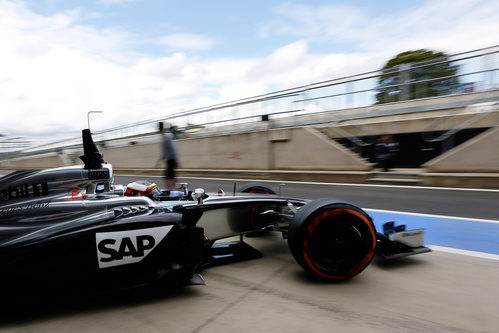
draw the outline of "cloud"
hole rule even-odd
[[[355,50],[365,52],[375,52],[379,53],[382,48],[388,53],[423,48],[432,48],[447,51],[452,53],[470,49],[493,45],[497,42],[497,37],[490,31],[499,31],[499,2],[490,0],[458,0],[454,1],[442,0],[432,0],[423,3],[417,7],[413,5],[411,8],[380,16],[362,8],[351,5],[330,5],[318,6],[294,4],[286,4],[275,7],[274,12],[277,17],[264,23],[260,30],[260,36],[266,38],[274,36],[291,36],[317,43],[350,43]]]
[[[137,61],[137,55],[125,51],[129,38],[125,33],[108,29],[99,29],[79,24],[79,12],[75,11],[60,13],[53,16],[41,16],[29,11],[22,3],[2,1],[0,5],[0,61],[3,65],[0,74],[0,102],[2,106],[2,120],[0,124],[0,132],[5,132],[11,135],[36,135],[52,137],[74,133],[77,128],[85,125],[86,113],[90,110],[106,110],[104,118],[109,123],[122,123],[127,121],[127,117],[123,117],[123,113],[134,109],[128,120],[133,121],[145,116],[141,109],[130,103],[139,100],[140,92],[141,74],[137,74],[133,66]],[[159,84],[150,80],[153,88]]]
[[[204,50],[209,49],[215,44],[212,40],[206,37],[200,35],[190,34],[171,34],[157,39],[158,44],[163,45],[172,50],[177,50],[181,51],[188,50]]]
[[[344,5],[336,5],[316,6],[297,4],[287,4],[289,3],[276,6],[273,11],[278,17],[263,24],[260,33],[261,37],[265,37],[273,35],[290,35],[302,38],[307,37],[316,40],[320,40],[334,36],[337,38],[343,38],[352,33],[352,29],[361,24],[368,21],[368,17],[364,14],[362,9],[356,7]]]
[[[92,130],[99,130],[204,106],[379,68],[383,62],[398,52],[425,47],[454,52],[496,44],[496,38],[492,31],[499,31],[499,2],[453,0],[452,7],[447,1],[434,0],[390,16],[377,16],[367,10],[352,6],[314,6],[286,4],[275,8],[274,17],[262,26],[261,37],[286,36],[289,42],[285,44],[276,44],[273,51],[259,57],[234,57],[206,58],[195,52],[213,47],[216,43],[209,37],[193,34],[176,34],[159,37],[155,40],[169,49],[164,56],[159,57],[136,51],[145,43],[138,36],[119,29],[106,29],[84,24],[87,13],[81,10],[66,11],[50,16],[39,15],[29,10],[22,2],[0,1],[0,64],[0,102],[2,109],[0,133],[57,139],[64,135],[76,136],[86,124],[87,111],[103,109],[104,114],[92,116]],[[337,52],[334,43],[345,43],[353,45],[348,52]]]
[[[98,0],[98,2],[103,4],[106,5],[118,5],[126,3],[130,3],[135,2],[140,0]]]

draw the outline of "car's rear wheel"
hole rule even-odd
[[[276,194],[273,190],[266,186],[258,183],[249,183],[244,185],[239,188],[238,192],[243,193],[247,193],[266,194]]]
[[[374,256],[376,243],[376,233],[374,225],[368,215],[361,209],[351,204],[334,199],[321,199],[311,201],[298,210],[290,224],[288,239],[288,244],[295,259],[304,269],[308,273],[314,277],[323,280],[333,280],[337,281],[351,278],[366,268]]]

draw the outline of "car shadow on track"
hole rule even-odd
[[[2,314],[0,317],[0,328],[33,322],[42,320],[55,319],[76,314],[93,313],[116,309],[150,304],[164,300],[174,300],[179,298],[196,297],[199,291],[195,287],[183,286],[177,286],[173,288],[167,288],[163,286],[144,286],[130,289],[94,294],[76,292],[70,295],[57,294],[49,297],[45,296],[26,298],[28,297],[16,298],[12,296],[2,299],[0,310]]]
[[[403,257],[395,259],[389,260],[384,259],[380,257],[376,256],[371,263],[375,265],[379,268],[385,270],[393,270],[400,269],[412,266],[424,265],[428,263],[422,257],[411,256]]]

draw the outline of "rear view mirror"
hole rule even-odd
[[[198,202],[198,204],[202,204],[203,203],[203,199],[205,195],[205,190],[201,188],[198,188],[194,190],[194,196],[195,198]]]

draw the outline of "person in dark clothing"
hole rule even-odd
[[[398,144],[391,135],[382,135],[377,141],[374,148],[375,160],[380,168],[384,171],[388,171],[393,168],[396,162],[399,149]]]
[[[399,143],[390,135],[388,135],[386,139],[386,144],[388,152],[387,165],[388,170],[393,169],[396,165],[398,160],[399,150]]]
[[[171,190],[175,188],[176,181],[175,174],[175,170],[178,166],[179,160],[178,156],[178,152],[174,140],[175,138],[173,134],[170,130],[171,126],[167,124],[166,128],[164,122],[158,122],[158,128],[160,133],[162,137],[161,153],[156,165],[159,167],[161,161],[165,161],[166,165],[165,176],[165,183],[168,189]]]
[[[386,163],[388,154],[386,145],[385,144],[383,139],[384,137],[382,136],[377,139],[374,149],[374,155],[375,161],[378,167],[379,167],[385,171],[388,169]]]

